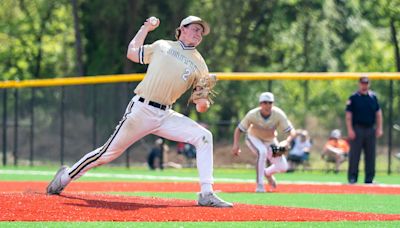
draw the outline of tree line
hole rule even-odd
[[[145,72],[146,67],[126,60],[126,47],[146,18],[153,15],[161,19],[161,26],[147,36],[146,43],[150,43],[158,39],[174,39],[174,30],[186,15],[197,15],[208,21],[212,31],[198,48],[212,72],[396,72],[400,70],[398,31],[400,19],[400,0],[373,0],[369,1],[355,0],[246,0],[217,1],[203,0],[119,0],[115,1],[83,0],[2,0],[0,11],[0,72],[1,80],[17,80],[90,75],[119,74]],[[178,101],[176,109],[201,121],[235,123],[251,108],[257,105],[257,96],[264,91],[271,90],[277,96],[277,105],[283,108],[298,127],[306,128],[316,119],[320,127],[327,129],[343,127],[345,101],[356,88],[356,83],[340,80],[328,82],[316,81],[283,81],[275,80],[258,82],[226,81],[218,83],[216,105],[204,116],[187,107],[186,96]],[[399,119],[399,82],[374,81],[372,87],[381,99],[385,118],[389,118],[387,109],[392,108],[395,121]],[[104,99],[118,99],[111,96],[104,96]],[[385,121],[385,129],[390,128]],[[392,100],[394,107],[389,107]]]

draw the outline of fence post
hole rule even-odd
[[[125,153],[126,153],[126,168],[128,168],[129,170],[130,166],[130,148],[132,147],[128,147]],[[128,104],[130,101],[131,97],[131,93],[129,85],[129,83],[126,83],[127,89],[127,100],[126,104]]]
[[[30,166],[33,167],[34,153],[34,114],[35,96],[35,88],[31,88],[31,92],[30,107],[30,145],[30,153],[29,158],[30,162]]]
[[[65,101],[65,88],[63,85],[61,88],[61,100],[60,117],[60,160],[62,166],[64,163],[64,139],[64,119]]]
[[[6,166],[7,164],[7,127],[7,89],[4,89],[3,92],[3,166]]]
[[[388,136],[388,168],[387,172],[389,176],[391,173],[391,167],[392,141],[392,135],[393,117],[393,80],[390,80],[390,84],[389,99],[389,117],[388,121],[389,125],[388,131],[389,135]]]
[[[18,162],[18,117],[19,111],[18,107],[19,101],[19,93],[18,88],[15,88],[14,91],[14,149],[13,147],[14,166],[17,166]]]
[[[97,146],[97,86],[94,84],[92,87],[92,92],[93,106],[92,115],[93,121],[92,126],[93,124],[92,131],[92,140],[93,148],[95,149]]]

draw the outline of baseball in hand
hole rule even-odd
[[[210,102],[206,99],[198,99],[200,100],[196,101],[196,110],[201,113],[206,112],[210,106]]]
[[[278,146],[281,147],[286,147],[286,149],[289,145],[287,141],[288,140],[282,140],[284,141],[279,142]]]
[[[152,16],[149,18],[149,21],[152,26],[156,26],[158,23],[158,19],[156,17]]]

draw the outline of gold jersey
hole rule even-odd
[[[180,41],[157,40],[153,44],[141,46],[139,50],[139,62],[142,64],[149,64],[146,75],[136,88],[134,92],[138,95],[146,99],[165,105],[172,105],[185,92],[191,87],[194,81],[204,75],[208,75],[209,73],[208,68],[201,54],[193,46],[186,46]]]
[[[271,113],[269,117],[265,118],[261,115],[261,109],[262,108],[258,107],[249,111],[239,124],[238,126],[241,131],[246,132],[251,135],[256,137],[265,142],[273,142],[277,135],[276,129],[280,132],[286,133],[293,129],[293,127],[291,123],[288,119],[286,115],[279,107],[273,106],[271,110]]]

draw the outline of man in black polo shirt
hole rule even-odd
[[[373,92],[369,90],[369,81],[368,77],[361,77],[359,80],[359,90],[352,95],[347,102],[346,111],[346,124],[351,147],[349,155],[349,159],[348,180],[351,185],[357,182],[358,174],[358,168],[362,149],[364,150],[365,166],[365,180],[364,182],[368,184],[373,183],[375,172],[376,138],[383,135],[382,126],[382,113],[376,96]]]

